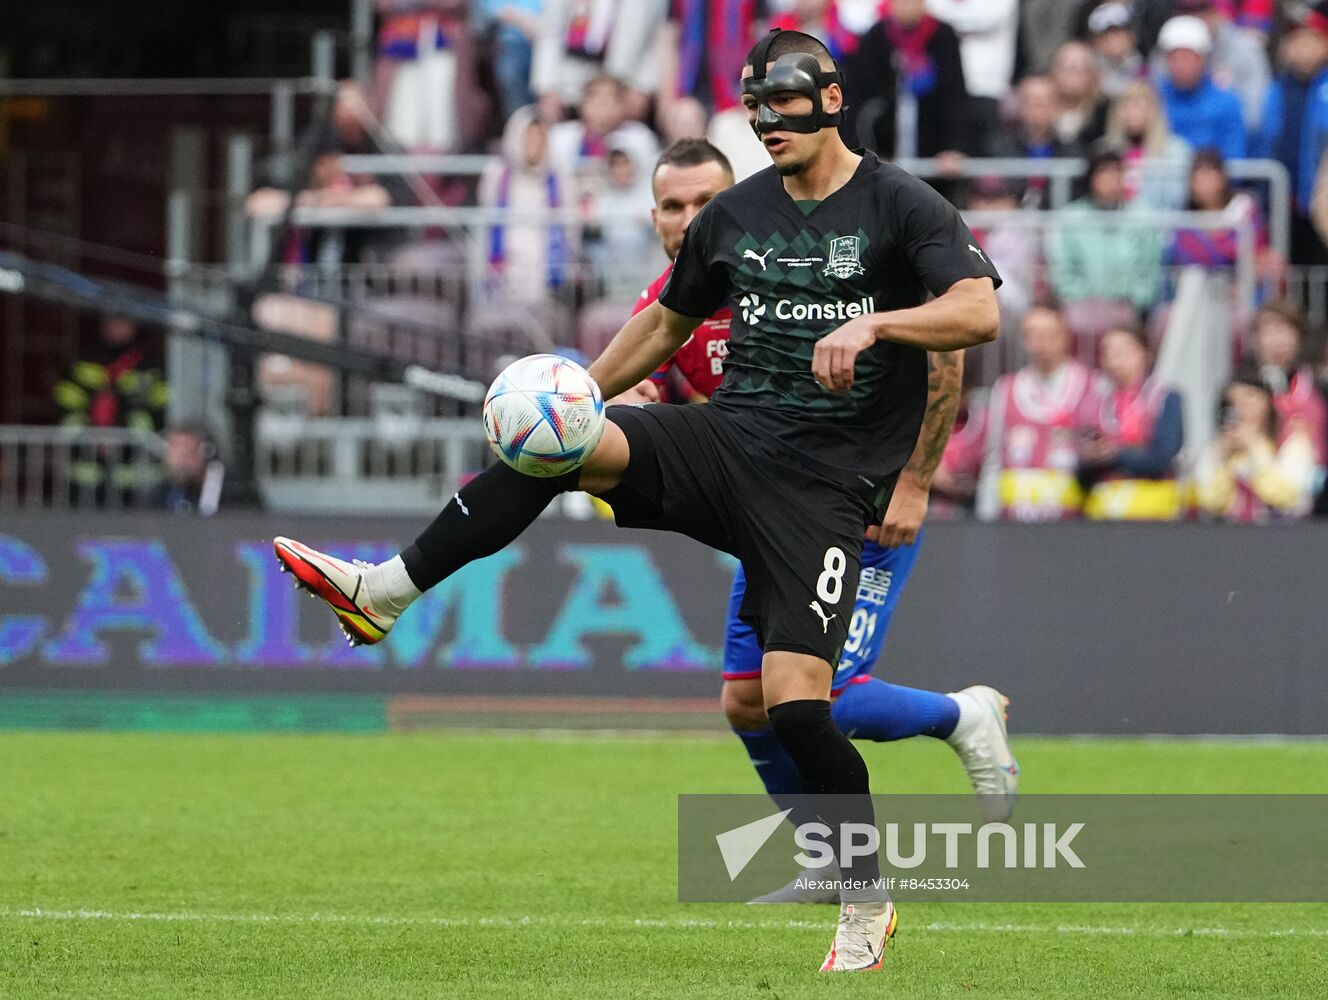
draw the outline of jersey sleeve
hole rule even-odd
[[[927,184],[911,176],[898,188],[895,207],[897,215],[895,231],[900,234],[904,253],[917,276],[933,295],[939,296],[960,280],[989,277],[998,288],[1002,282],[999,274],[956,209]]]
[[[686,228],[681,248],[668,281],[658,297],[663,306],[683,316],[698,319],[709,318],[723,305],[730,291],[730,277],[717,255],[715,233],[718,210],[715,202],[710,202]]]

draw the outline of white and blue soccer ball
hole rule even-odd
[[[518,359],[502,371],[493,382],[483,403],[483,416],[488,442],[501,460],[520,473],[538,477],[552,477],[577,469],[592,453],[600,440],[605,422],[603,397],[597,384],[585,369],[569,359],[547,353]]]

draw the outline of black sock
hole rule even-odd
[[[502,463],[496,463],[463,488],[414,542],[400,554],[412,582],[423,593],[468,563],[501,550],[513,541],[539,516],[558,494],[576,489],[581,475],[578,469],[557,477],[541,478],[521,474]]]
[[[858,751],[832,720],[830,701],[798,700],[771,707],[768,713],[776,735],[799,768],[811,793],[830,796],[818,809],[822,818],[833,830],[833,843],[837,850],[840,843],[840,825],[846,822],[874,824],[874,817],[867,766]],[[884,894],[870,885],[880,877],[878,858],[874,855],[854,859],[850,865],[841,868],[843,877],[865,883],[869,887],[862,893],[844,894],[844,898],[882,899]]]

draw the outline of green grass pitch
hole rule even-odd
[[[881,973],[835,977],[815,972],[831,937],[832,908],[682,905],[674,901],[676,793],[756,790],[755,778],[736,740],[691,736],[629,737],[467,733],[409,735],[287,735],[0,734],[0,998],[227,998],[582,998],[1033,997],[1320,997],[1328,995],[1328,905],[918,904],[902,907],[900,931]],[[1238,743],[1024,740],[1017,744],[1028,792],[1328,792],[1328,743]],[[963,791],[966,780],[949,750],[934,740],[866,747],[878,791]]]

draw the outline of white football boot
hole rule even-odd
[[[947,741],[957,753],[979,798],[980,811],[987,822],[1006,822],[1013,812],[1017,796],[1019,767],[1010,749],[1006,725],[1006,709],[1010,700],[994,688],[978,685],[950,694],[960,705],[960,720]]]
[[[333,611],[350,646],[372,645],[381,641],[391,629],[398,617],[396,613],[372,606],[365,588],[365,572],[370,566],[357,560],[350,562],[319,552],[292,539],[277,536],[273,542],[275,553],[283,572],[292,572],[298,586],[326,603]]]
[[[841,911],[834,941],[820,971],[847,972],[876,970],[881,968],[886,944],[894,934],[898,923],[897,912],[889,900],[881,902],[841,903]]]

